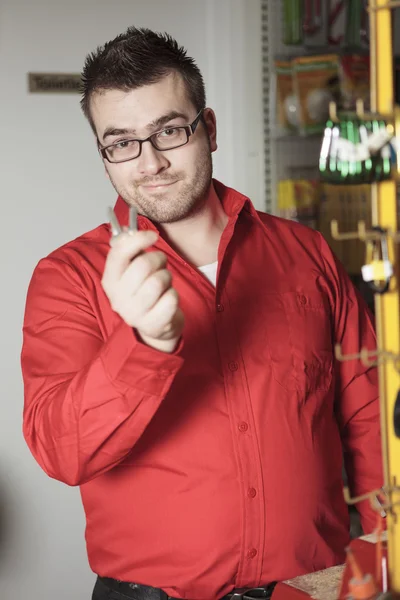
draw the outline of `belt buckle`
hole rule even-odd
[[[232,593],[228,595],[230,600],[243,600],[244,597],[255,598],[266,598],[268,593],[268,589],[264,587],[258,587],[256,588],[241,588],[236,590]]]

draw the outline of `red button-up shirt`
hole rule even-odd
[[[25,387],[24,435],[34,457],[49,475],[70,485],[80,485],[87,519],[86,537],[91,568],[100,575],[162,588],[170,595],[178,598],[211,600],[221,597],[235,587],[251,587],[313,571],[342,561],[349,536],[348,513],[342,490],[342,443],[353,494],[361,494],[382,485],[376,370],[365,368],[360,361],[336,362],[333,344],[340,343],[345,354],[375,347],[374,330],[366,308],[320,234],[295,223],[257,212],[247,198],[215,181],[216,190],[230,219],[219,244],[217,288],[160,239],[156,246],[165,252],[186,319],[182,343],[172,356],[139,343],[133,330],[112,310],[100,283],[111,236],[106,223],[69,243],[39,262],[30,283],[26,307],[22,364]],[[364,530],[372,530],[376,519],[367,502],[361,507]],[[127,223],[127,205],[119,198],[115,208],[120,221]],[[147,218],[139,217],[139,228],[155,228]]]

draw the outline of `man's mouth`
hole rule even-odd
[[[158,182],[150,184],[143,184],[141,187],[147,190],[152,191],[161,190],[166,189],[176,183],[176,181],[171,181],[173,182]]]

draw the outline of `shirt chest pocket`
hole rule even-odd
[[[274,378],[287,390],[296,390],[305,394],[320,390],[328,391],[331,385],[333,374],[333,350],[332,331],[329,307],[325,298],[316,291],[306,292],[287,292],[271,294],[268,301],[268,313],[265,320],[268,353]]]

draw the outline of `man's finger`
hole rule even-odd
[[[158,233],[151,231],[139,231],[132,234],[122,233],[110,242],[111,248],[108,254],[103,275],[103,283],[107,284],[119,280],[133,259],[156,242],[158,238]]]
[[[120,279],[119,285],[121,293],[125,293],[128,297],[136,294],[139,289],[152,274],[166,266],[167,258],[163,252],[154,250],[156,251],[147,252],[135,257],[126,269]]]

